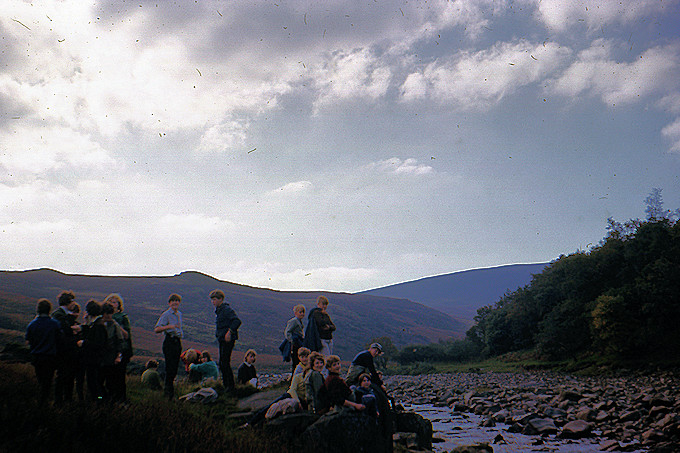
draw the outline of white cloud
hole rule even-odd
[[[285,185],[274,190],[268,192],[268,195],[273,196],[285,195],[290,194],[296,194],[306,192],[310,190],[313,186],[312,182],[308,181],[298,181],[296,182],[292,182]]]
[[[418,163],[416,159],[410,158],[403,160],[396,157],[369,164],[368,167],[384,173],[388,173],[400,175],[423,175],[432,173],[434,171],[433,167]]]
[[[664,127],[661,132],[664,137],[671,142],[671,151],[675,152],[680,153],[680,118],[677,118],[674,122]]]
[[[213,126],[207,129],[201,138],[200,143],[197,149],[198,153],[205,153],[224,152],[233,148],[245,145],[248,136],[248,132],[249,123],[235,120],[231,120]]]
[[[584,23],[591,29],[600,31],[600,27],[609,24],[628,24],[643,17],[662,12],[666,6],[663,1],[649,0],[623,1],[619,0],[600,0],[596,2],[585,0],[541,0],[537,2],[538,8],[536,14],[539,20],[543,22],[547,27],[560,31],[571,31],[576,24]]]
[[[650,95],[659,93],[678,86],[678,80],[673,75],[680,72],[680,46],[672,45],[648,49],[642,55],[631,62],[619,62],[612,59],[613,45],[611,41],[599,39],[592,43],[591,47],[579,53],[576,61],[561,75],[556,80],[552,87],[553,92],[567,96],[578,96],[584,94],[599,97],[607,105],[635,102]]]
[[[463,108],[476,109],[489,107],[521,87],[541,81],[565,63],[571,51],[554,43],[531,43],[524,41],[510,43],[499,43],[488,49],[476,52],[462,52],[458,55],[443,62],[436,61],[428,65],[422,72],[409,75],[401,89],[404,100],[422,98],[426,82],[428,98],[445,103],[452,103]]]

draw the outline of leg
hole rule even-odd
[[[169,398],[174,398],[174,380],[176,376],[180,360],[181,348],[181,341],[177,338],[172,338],[167,335],[163,345],[163,351],[165,358],[166,366],[165,389],[165,395]]]
[[[223,384],[227,392],[233,391],[235,386],[233,372],[230,365],[230,361],[235,341],[227,342],[223,340],[219,340],[219,366],[222,376]]]

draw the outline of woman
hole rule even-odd
[[[309,357],[309,362],[311,366],[311,370],[307,375],[305,379],[306,391],[306,396],[309,410],[317,414],[322,414],[328,410],[328,402],[321,389],[324,387],[324,378],[322,373],[325,363],[324,357],[318,352],[312,352]]]
[[[126,372],[127,366],[133,354],[131,335],[131,324],[128,315],[124,312],[123,299],[118,293],[111,293],[104,300],[104,304],[111,304],[114,308],[113,320],[122,328],[123,337],[122,350],[122,358],[119,364],[115,365],[114,372],[115,385],[116,391],[115,400],[123,402],[127,401],[126,390]]]

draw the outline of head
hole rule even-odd
[[[60,307],[64,306],[70,310],[69,305],[70,305],[74,302],[75,296],[73,292],[73,291],[68,290],[66,291],[62,291],[58,296],[58,303]]]
[[[244,362],[245,362],[252,365],[256,360],[257,354],[255,350],[251,349],[247,350],[244,356]]]
[[[48,299],[42,298],[38,300],[36,310],[38,315],[49,315],[52,309],[52,305],[50,301]]]
[[[86,313],[88,317],[94,318],[100,315],[101,315],[101,306],[96,300],[92,299],[90,299],[87,303],[85,307]]]
[[[112,319],[115,311],[115,309],[113,305],[108,303],[104,303],[102,306],[101,311],[102,317],[103,319],[108,321]]]
[[[168,303],[170,307],[173,311],[177,311],[181,302],[181,296],[173,293],[169,297]]]
[[[373,357],[375,357],[382,354],[382,348],[381,344],[377,343],[372,343],[369,348],[369,351]]]
[[[209,353],[210,352],[206,350],[201,352],[201,360],[203,363],[212,361],[211,354]]]
[[[304,366],[315,371],[321,372],[325,364],[325,360],[323,355],[315,350],[309,355],[308,360],[308,365]]]
[[[304,347],[300,347],[297,352],[299,360],[303,365],[306,368],[309,361],[309,357],[311,353],[311,352],[308,348]]]
[[[331,355],[326,358],[326,368],[331,372],[340,374],[341,366],[340,358],[336,355]]]
[[[146,369],[157,369],[159,364],[158,363],[157,361],[152,359],[153,360],[148,360],[146,363]]]
[[[360,386],[364,388],[369,388],[371,384],[371,379],[370,375],[366,373],[363,373],[359,375],[358,380]]]
[[[225,297],[224,292],[220,290],[217,289],[210,292],[209,297],[213,305],[216,307],[220,306],[224,301]]]
[[[299,304],[294,307],[293,308],[294,316],[298,318],[298,319],[302,319],[304,318],[306,309],[305,309],[304,305],[300,304]]]
[[[329,303],[328,299],[324,296],[319,296],[317,300],[317,307],[323,311],[325,312],[329,304]]]
[[[110,294],[105,298],[103,302],[105,303],[109,303],[114,306],[115,312],[122,312],[123,310],[123,301],[122,297],[118,294],[117,293],[114,293]]]
[[[71,316],[75,319],[77,319],[79,317],[81,310],[81,308],[79,304],[75,302],[73,302],[71,309],[70,307],[71,312]]]

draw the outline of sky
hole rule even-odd
[[[7,271],[48,267],[67,273],[115,275],[172,275],[191,269],[236,283],[282,290],[360,291],[444,273],[515,263],[538,263],[596,246],[605,237],[608,217],[620,221],[645,217],[645,199],[654,188],[661,188],[665,208],[680,208],[680,1],[477,0],[429,1],[340,0],[214,1],[4,1],[0,18],[0,268]]]

